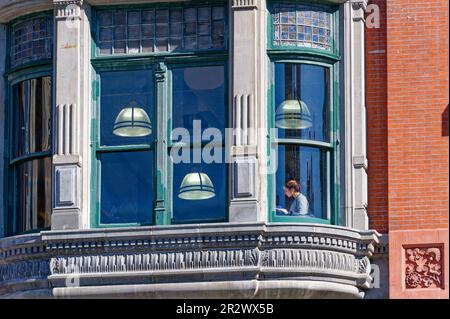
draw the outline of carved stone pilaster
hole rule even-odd
[[[83,0],[53,0],[55,12],[55,78],[56,98],[54,128],[54,151],[53,162],[54,168],[52,229],[81,229],[86,222],[81,213],[87,206],[88,197],[87,188],[82,194],[82,185],[88,183],[89,179],[88,167],[82,165],[88,162],[89,150],[87,145],[89,140],[90,80],[89,64],[90,48],[89,6],[85,4]]]
[[[266,101],[266,68],[262,66],[266,65],[266,2],[262,0],[232,0],[230,12],[232,30],[231,35],[232,87],[232,103],[231,107],[233,116],[234,140],[234,146],[231,152],[232,172],[232,197],[230,207],[230,222],[259,221],[266,217],[264,201],[266,197],[265,189],[266,178],[258,178],[264,174],[259,168],[265,164],[266,146],[265,134],[260,134],[264,129],[266,121],[265,115]]]
[[[364,15],[365,9],[367,5],[367,1],[363,0],[351,0],[343,4],[344,20],[344,41],[343,45],[344,67],[344,74],[345,78],[344,85],[345,125],[345,158],[346,218],[346,225],[358,229],[365,230],[369,228],[367,211],[368,201],[368,180],[367,171],[368,167],[366,138],[367,134],[366,123],[365,90],[365,43],[364,30],[365,26]]]

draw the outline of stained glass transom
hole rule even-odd
[[[272,15],[274,26],[273,42],[274,46],[287,46],[306,47],[326,50],[330,51],[332,47],[332,12],[326,7],[319,6],[301,5],[279,3],[274,6]]]
[[[16,67],[29,62],[46,59],[51,59],[53,54],[53,19],[50,15],[45,17],[37,17],[23,21],[12,26],[11,31],[11,67]]]

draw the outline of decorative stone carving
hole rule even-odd
[[[55,8],[55,16],[57,19],[72,18],[79,18],[80,16],[80,9],[83,4],[84,0],[54,0]]]
[[[54,208],[56,209],[75,208],[79,207],[78,190],[78,176],[79,178],[78,169],[79,169],[77,165],[68,165],[66,166],[59,166],[55,168],[55,177],[54,177],[56,186],[54,189],[55,192],[54,197]]]
[[[232,4],[232,8],[235,9],[248,9],[257,8],[258,4],[257,5],[257,0],[233,0]]]
[[[261,224],[190,225],[160,228],[152,227],[137,229],[124,229],[45,232],[38,235],[28,235],[23,238],[0,240],[0,286],[9,286],[6,290],[0,289],[0,296],[14,289],[30,291],[36,288],[29,279],[39,279],[41,288],[48,285],[60,293],[75,287],[97,287],[101,289],[111,285],[133,286],[147,284],[201,283],[219,281],[238,283],[246,280],[262,282],[284,278],[299,282],[311,280],[351,286],[359,293],[369,288],[371,266],[368,257],[373,253],[376,233],[362,233],[330,226],[286,226]]]
[[[432,247],[430,248],[411,248],[405,249],[405,285],[406,289],[431,288],[442,288],[443,283],[442,276],[443,263],[441,247]]]
[[[194,251],[170,252],[152,252],[136,254],[103,255],[68,257],[62,257],[52,258],[51,263],[51,274],[68,274],[76,272],[80,274],[91,273],[139,272],[146,271],[159,271],[197,269],[228,268],[245,267],[257,266],[258,261],[258,252],[254,249],[233,249],[229,250],[216,250]]]
[[[26,261],[8,264],[4,265],[0,265],[0,283],[3,282],[22,280],[39,279],[46,279],[50,275],[49,260],[33,260],[29,261]]]

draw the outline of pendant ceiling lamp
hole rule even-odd
[[[278,107],[276,111],[276,127],[281,129],[302,130],[310,128],[313,126],[312,116],[308,105],[302,101],[302,70],[303,66],[300,64],[285,64],[285,97],[283,102]]]
[[[114,125],[114,135],[121,137],[145,137],[152,134],[152,126],[151,121],[148,115],[144,109],[140,107],[133,101],[129,106],[125,107],[118,115]]]
[[[281,129],[307,129],[313,126],[312,119],[310,111],[307,105],[302,101],[293,99],[284,101],[278,108],[276,112],[276,126]]]
[[[210,199],[216,196],[214,187],[212,182],[208,175],[200,172],[194,172],[186,175],[181,184],[178,197],[184,200],[205,200]]]

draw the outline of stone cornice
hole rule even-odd
[[[0,23],[7,23],[19,17],[29,14],[42,11],[53,10],[53,0],[0,0]]]
[[[67,6],[71,4],[81,4],[84,2],[92,6],[111,5],[128,5],[132,2],[134,4],[157,3],[161,3],[161,0],[94,0],[16,0],[0,0],[0,23],[7,23],[14,19],[31,13],[53,9],[54,5],[63,6]],[[232,0],[231,5],[235,8],[257,8],[258,4],[260,0]],[[330,0],[331,3],[341,4],[347,1],[351,1],[354,6],[359,6],[364,8],[368,5],[366,0]],[[183,2],[189,0],[167,0],[163,2]]]

